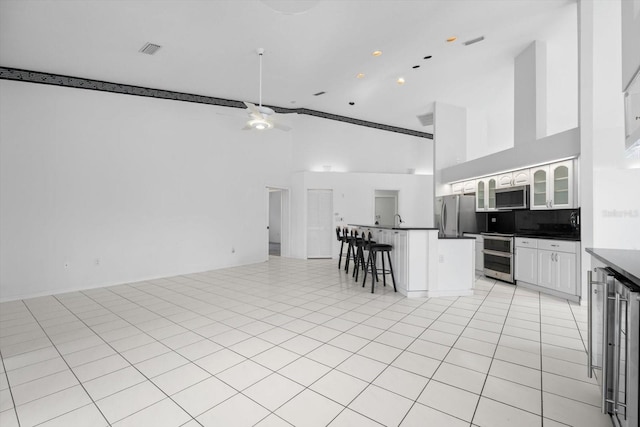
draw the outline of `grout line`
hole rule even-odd
[[[49,335],[40,323],[40,322],[31,309],[24,301],[22,301],[26,308],[31,314],[34,318],[43,332],[49,340],[56,351],[74,377],[75,377],[79,384],[108,425],[111,426],[111,424],[106,417],[102,411],[98,406],[93,398],[88,392],[85,387],[84,383],[78,378],[76,374],[71,367]],[[72,412],[83,407],[88,405],[83,405],[67,412],[56,416],[48,420],[42,421],[44,422],[55,419]],[[55,300],[59,302],[56,296],[52,296]]]

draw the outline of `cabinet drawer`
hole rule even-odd
[[[530,238],[516,238],[515,241],[515,246],[518,247],[538,248],[538,239]]]
[[[550,240],[538,239],[538,248],[541,249],[559,252],[576,253],[578,252],[578,248],[579,242],[571,241],[554,240]]]

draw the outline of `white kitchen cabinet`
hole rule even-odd
[[[451,194],[467,194],[476,192],[476,180],[475,179],[453,183],[451,185]]]
[[[530,169],[531,180],[530,205],[531,210],[540,210],[574,208],[574,184],[575,186],[573,160],[568,160]]]
[[[495,191],[497,187],[497,175],[476,180],[476,211],[481,212],[496,210],[496,206]]]
[[[530,181],[530,171],[529,169],[525,169],[523,170],[515,171],[512,173],[513,177],[512,181],[514,186],[527,185],[529,185]]]
[[[518,285],[533,287],[541,291],[564,297],[574,300],[578,300],[580,293],[578,286],[579,268],[578,256],[581,242],[556,240],[520,238],[516,238],[515,269],[515,275]]]
[[[523,169],[525,170],[520,170],[501,174],[497,175],[496,181],[497,188],[504,188],[516,186],[527,185],[529,184],[529,169]]]
[[[534,284],[538,283],[538,260],[537,239],[519,238],[515,238],[515,273],[514,278],[518,281],[522,281]]]

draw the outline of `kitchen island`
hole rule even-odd
[[[438,228],[418,227],[348,224],[357,228],[359,233],[371,233],[372,239],[379,243],[391,244],[394,248],[391,254],[397,290],[407,297],[434,297],[471,295],[475,277],[475,239],[470,237],[450,238],[438,238]]]

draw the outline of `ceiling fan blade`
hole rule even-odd
[[[262,119],[263,117],[262,113],[259,110],[254,104],[248,102],[244,102],[244,103],[252,116],[253,115],[257,118],[258,118]]]

